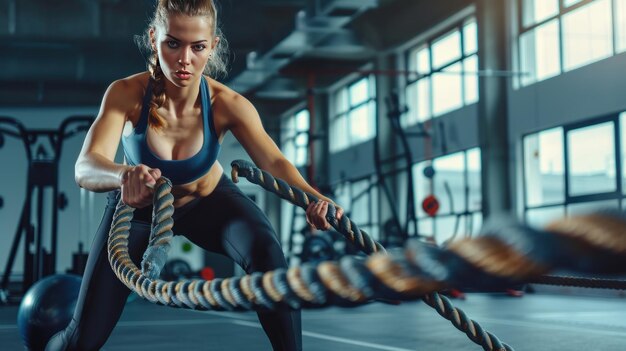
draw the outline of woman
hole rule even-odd
[[[285,268],[287,264],[273,230],[265,215],[223,173],[223,168],[216,160],[221,141],[227,131],[231,131],[246,150],[257,166],[324,200],[310,205],[307,210],[307,222],[321,230],[331,227],[325,219],[329,199],[321,195],[305,182],[293,165],[288,162],[264,130],[257,112],[250,102],[232,90],[202,73],[218,73],[225,68],[220,56],[224,50],[218,34],[216,11],[213,0],[160,0],[147,34],[149,46],[153,53],[148,71],[113,82],[105,93],[99,114],[87,135],[76,165],[75,174],[78,185],[95,192],[110,191],[108,204],[90,253],[73,319],[68,327],[54,336],[48,344],[47,350],[96,350],[102,347],[121,315],[129,290],[116,278],[107,260],[106,243],[115,205],[120,197],[127,204],[136,208],[129,243],[130,255],[137,265],[148,243],[153,185],[162,175],[172,180],[176,207],[174,232],[183,234],[204,249],[229,256],[248,273]],[[300,312],[283,309],[275,312],[258,312],[259,319],[275,350],[301,350]],[[121,138],[127,164],[116,164],[114,158]]]

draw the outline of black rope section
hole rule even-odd
[[[363,248],[382,252],[368,257],[347,256],[336,262],[323,262],[315,266],[304,264],[298,267],[223,279],[167,282],[157,278],[166,258],[172,236],[173,198],[170,193],[172,183],[162,178],[156,184],[152,229],[149,244],[139,270],[128,255],[128,238],[133,209],[120,202],[116,208],[108,242],[109,261],[119,279],[140,296],[152,302],[169,306],[202,310],[223,310],[232,311],[256,309],[272,309],[279,305],[286,305],[292,308],[313,308],[333,305],[356,306],[378,299],[405,300],[422,299],[485,350],[511,350],[511,347],[501,342],[436,292],[453,287],[500,288],[531,280],[544,275],[552,269],[562,269],[587,273],[624,273],[626,269],[626,219],[619,213],[600,213],[584,216],[566,218],[553,222],[545,231],[532,229],[515,223],[505,222],[485,227],[481,236],[457,240],[444,249],[416,240],[410,240],[403,249],[393,249],[384,254],[370,238],[350,224],[348,235],[363,244]],[[331,217],[331,224],[338,222]]]
[[[566,286],[588,288],[608,289],[619,290],[626,290],[626,280],[614,279],[599,278],[583,277],[565,276],[545,275],[532,280],[530,283],[535,284]]]

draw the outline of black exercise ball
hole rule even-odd
[[[74,275],[63,274],[49,276],[38,281],[27,291],[21,302],[18,312],[17,323],[21,337],[27,349],[32,350],[44,350],[47,342],[53,335],[67,326],[71,320],[80,290],[81,277]]]

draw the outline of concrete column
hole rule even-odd
[[[479,89],[480,99],[478,103],[479,125],[479,138],[482,151],[482,181],[483,213],[486,218],[493,214],[508,212],[511,210],[511,182],[509,172],[509,143],[507,134],[507,92],[511,83],[510,76],[498,74],[489,74],[489,72],[504,72],[511,71],[511,62],[509,58],[510,44],[508,26],[509,21],[508,1],[496,0],[477,0],[476,5],[476,12],[478,27],[479,71],[486,73],[479,76]]]

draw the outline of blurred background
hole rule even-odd
[[[540,226],[552,219],[598,208],[621,209],[626,203],[626,0],[219,0],[220,25],[230,46],[229,75],[220,80],[252,101],[260,113],[266,129],[287,156],[310,182],[336,200],[359,226],[387,246],[401,245],[408,237],[422,237],[444,246],[449,240],[477,234],[484,220],[495,214],[507,213],[530,225]],[[0,116],[4,117],[0,139],[0,269],[5,277],[4,289],[19,291],[22,281],[31,282],[44,275],[79,270],[103,211],[105,195],[80,192],[73,179],[73,166],[90,119],[97,115],[103,92],[112,81],[146,69],[146,61],[132,38],[145,32],[155,2],[146,0],[0,0]],[[338,255],[352,250],[332,232],[321,242],[309,234],[302,211],[244,181],[241,186],[268,215],[276,229],[290,263]],[[185,260],[193,272],[210,265],[220,276],[238,272],[231,262],[205,253],[179,237],[171,257]],[[224,141],[220,161],[228,171],[231,159],[249,158],[231,134]]]

